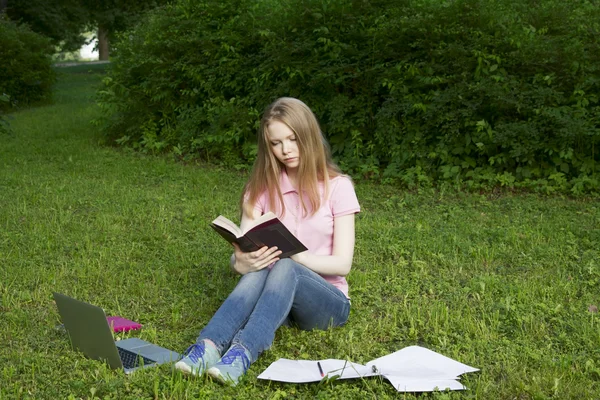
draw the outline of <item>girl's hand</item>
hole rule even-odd
[[[272,263],[279,260],[278,256],[283,253],[275,247],[269,248],[266,246],[254,252],[242,252],[238,245],[234,243],[234,249],[235,261],[232,267],[235,271],[242,275],[252,272],[260,270],[268,266]]]

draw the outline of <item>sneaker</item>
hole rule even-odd
[[[175,364],[175,368],[183,373],[197,376],[201,376],[204,372],[219,360],[219,353],[215,346],[203,340],[201,343],[196,343],[192,345],[187,349],[183,358]]]
[[[218,362],[207,371],[208,375],[216,379],[222,383],[229,384],[234,386],[238,384],[240,379],[246,372],[251,364],[250,359],[250,353],[241,344],[234,344]]]

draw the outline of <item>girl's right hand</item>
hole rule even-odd
[[[234,249],[235,263],[231,266],[235,271],[242,275],[252,272],[260,270],[279,260],[278,256],[283,253],[275,247],[269,248],[266,246],[254,252],[243,252],[237,244],[233,243]]]

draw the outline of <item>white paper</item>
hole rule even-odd
[[[423,347],[415,346],[410,346],[385,356],[378,358],[367,363],[368,367],[375,366],[381,375],[412,376],[416,378],[431,379],[436,379],[442,377],[454,379],[465,373],[478,371],[478,369],[466,365]]]
[[[299,383],[316,382],[322,379],[318,366],[318,362],[320,362],[324,375],[328,377],[339,375],[338,379],[347,379],[378,375],[377,373],[373,373],[372,369],[366,366],[343,360],[329,359],[316,361],[308,360],[293,360],[281,358],[269,366],[258,378],[262,379],[293,383]]]
[[[466,389],[461,383],[456,380],[449,379],[445,380],[423,380],[412,378],[407,378],[391,376],[386,376],[386,378],[394,387],[399,392],[431,392],[437,390],[441,391],[450,390],[462,390]]]
[[[310,360],[298,360],[280,359],[270,365],[258,378],[283,382],[296,383],[319,382],[322,378],[318,366],[318,361],[321,365],[324,375],[328,378],[336,377],[340,379],[361,378],[373,376],[383,376],[400,392],[424,392],[438,390],[461,390],[466,388],[458,380],[461,374],[478,371],[479,370],[424,348],[417,346],[411,346],[371,361],[365,365],[357,364],[346,360],[330,359],[316,361]]]

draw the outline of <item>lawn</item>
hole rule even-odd
[[[143,323],[143,329],[133,335],[181,352],[189,345],[237,281],[228,266],[229,246],[207,226],[219,213],[235,219],[238,215],[237,204],[245,173],[200,163],[181,164],[166,156],[145,155],[103,145],[97,128],[88,122],[99,112],[92,99],[102,77],[103,66],[62,68],[53,103],[13,113],[11,121],[13,134],[0,136],[0,398],[13,399],[95,398],[106,399],[288,398],[591,399],[600,397],[600,264],[600,208],[596,199],[574,199],[502,192],[464,193],[448,190],[425,190],[418,192],[359,181],[355,185],[363,211],[357,216],[357,242],[354,265],[349,278],[352,301],[351,319],[345,327],[324,332],[303,332],[285,327],[279,330],[273,347],[253,365],[241,386],[229,389],[207,379],[185,379],[165,365],[126,376],[72,350],[67,336],[55,327],[61,322],[51,295],[55,290],[103,307],[110,314],[117,314]],[[279,357],[297,359],[340,358],[363,363],[415,343],[482,370],[461,379],[469,390],[421,395],[398,394],[389,383],[376,378],[294,385],[257,380],[257,375]]]

